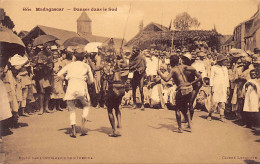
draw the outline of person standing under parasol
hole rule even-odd
[[[54,41],[58,39],[57,38],[53,36],[49,35],[41,35],[34,40],[33,45],[38,47],[42,50],[34,57],[33,61],[35,61],[34,73],[35,75],[36,87],[39,98],[40,104],[40,110],[38,114],[41,115],[45,112],[50,113],[49,107],[49,103],[51,92],[51,83],[50,85],[51,74],[53,67],[53,63],[51,53],[51,45],[55,45]]]

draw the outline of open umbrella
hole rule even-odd
[[[40,44],[45,44],[45,43],[57,40],[59,39],[54,36],[50,35],[42,35],[36,38],[35,39],[33,42],[33,46],[42,45]]]
[[[24,53],[25,49],[25,46],[21,39],[16,35],[9,29],[5,27],[0,25],[0,65],[1,67],[5,67],[8,62],[9,58],[15,54],[20,53]]]
[[[85,51],[89,53],[94,52],[98,52],[98,47],[101,47],[102,45],[102,43],[100,42],[90,42],[92,43],[88,43],[84,48]]]
[[[74,46],[85,45],[89,43],[89,41],[82,37],[74,37],[67,39],[65,42],[64,40],[63,46],[67,47],[70,46]]]
[[[243,57],[248,56],[246,52],[244,50],[240,49],[232,48],[230,51],[231,55],[234,57],[242,57],[245,56]]]
[[[3,26],[0,26],[0,42],[11,43],[11,44],[15,44],[25,47],[25,46],[21,39],[16,35],[9,29]]]

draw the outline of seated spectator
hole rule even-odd
[[[126,90],[125,94],[122,99],[121,105],[124,106],[132,105],[133,104],[132,99],[132,91],[129,90],[129,88],[126,88]]]
[[[159,109],[157,108],[165,108],[165,102],[163,98],[163,88],[161,83],[161,79],[157,76],[154,81],[155,82],[150,85],[150,88],[152,88],[151,95],[151,107]]]

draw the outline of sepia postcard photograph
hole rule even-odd
[[[141,164],[145,163],[202,164],[256,164],[260,162],[260,0],[92,0],[0,0],[0,164],[43,164],[118,163],[122,164],[126,163]]]

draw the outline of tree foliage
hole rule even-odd
[[[3,26],[5,26],[10,29],[13,29],[15,26],[13,22],[9,16],[5,16],[3,21],[2,22]]]
[[[196,28],[200,26],[200,23],[197,18],[193,17],[193,19],[187,12],[183,12],[183,13],[177,15],[176,18],[175,18],[173,23],[176,30],[185,31],[186,31],[193,27]]]

